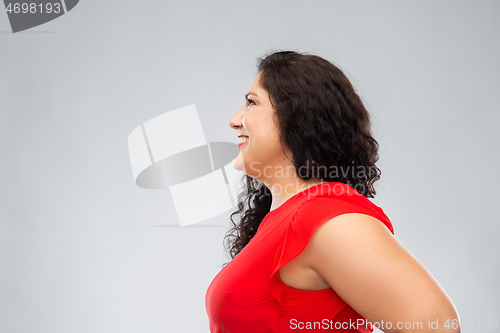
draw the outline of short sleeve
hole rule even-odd
[[[287,288],[280,279],[278,272],[285,264],[299,255],[305,248],[309,240],[316,230],[321,224],[338,215],[349,213],[360,213],[372,216],[379,220],[394,234],[393,228],[392,224],[381,208],[372,203],[370,200],[353,190],[351,192],[345,191],[340,194],[330,193],[315,196],[309,199],[299,206],[288,225],[282,244],[278,249],[275,255],[272,272],[270,278],[270,291],[280,304],[281,309],[283,304],[282,299]],[[338,303],[339,311],[343,308]]]

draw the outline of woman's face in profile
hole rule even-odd
[[[275,115],[275,111],[271,104],[267,91],[260,87],[260,72],[254,79],[247,91],[246,100],[243,106],[229,121],[229,125],[238,132],[234,135],[242,135],[248,137],[246,142],[241,140],[239,142],[245,142],[239,145],[239,153],[233,161],[233,168],[243,172],[252,177],[260,180],[275,176],[271,174],[270,167],[266,173],[264,169],[267,166],[272,166],[281,165],[284,157],[279,140],[279,129]]]

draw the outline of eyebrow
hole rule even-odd
[[[247,101],[250,94],[255,95],[258,99],[258,95],[252,92],[247,93],[245,96],[245,98]]]

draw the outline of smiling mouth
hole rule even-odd
[[[244,136],[243,136],[239,138],[239,141],[238,146],[240,146],[248,142],[249,138]]]

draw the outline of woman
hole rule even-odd
[[[394,237],[392,224],[383,211],[369,200],[376,193],[373,185],[380,177],[380,171],[375,164],[378,159],[378,144],[371,134],[369,115],[348,79],[337,67],[321,57],[289,51],[272,53],[258,62],[258,73],[248,90],[244,107],[230,119],[229,124],[238,133],[240,151],[233,163],[234,168],[245,172],[246,191],[239,196],[238,210],[230,216],[234,226],[227,235],[232,259],[216,276],[207,290],[206,303],[211,333],[234,332],[325,332],[329,331],[372,332],[374,326],[385,332],[460,332],[457,312],[450,299],[430,274]],[[233,221],[233,215],[240,215],[239,224]]]

